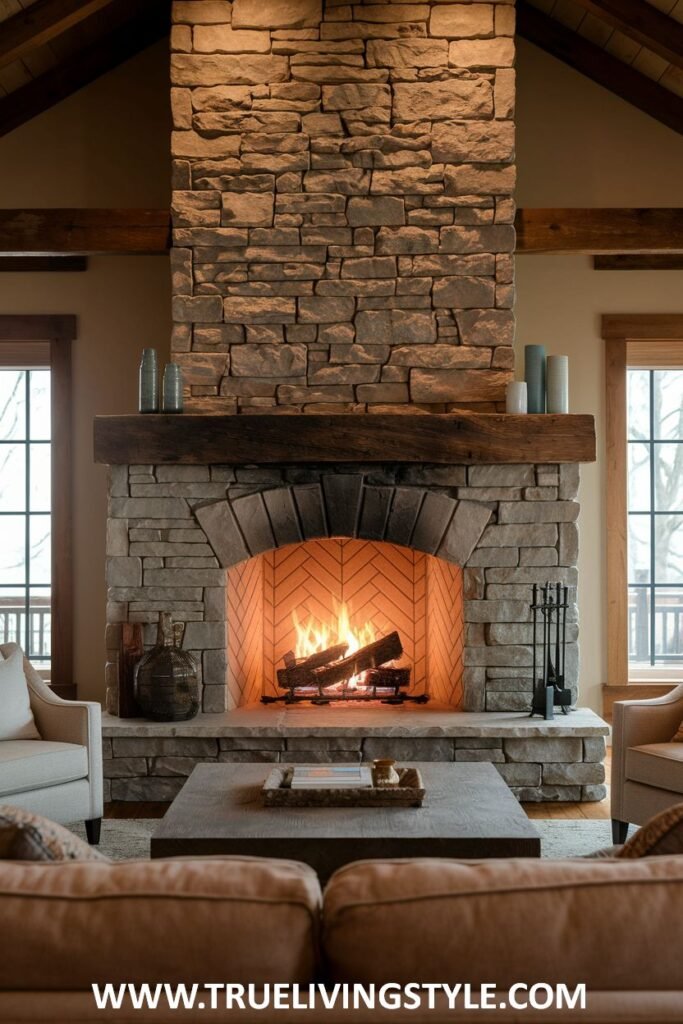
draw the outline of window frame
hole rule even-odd
[[[4,367],[49,367],[51,375],[51,512],[52,530],[51,563],[51,657],[50,684],[59,697],[76,698],[76,687],[73,680],[73,585],[72,408],[71,348],[76,336],[76,317],[72,315],[9,315],[0,315],[0,364]]]
[[[627,372],[629,368],[657,369],[683,367],[683,314],[603,315],[601,335],[605,343],[606,530],[607,654],[607,687],[616,687],[667,683],[680,679],[681,669],[662,666],[637,669],[628,667],[628,505]]]

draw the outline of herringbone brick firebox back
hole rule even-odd
[[[407,406],[433,411],[498,409],[512,372],[514,208],[514,7],[511,1],[347,4],[342,0],[192,0],[174,3],[172,41],[174,358],[184,366],[187,411],[213,413],[273,411],[338,412],[405,410]]]

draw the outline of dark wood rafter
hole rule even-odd
[[[595,458],[595,423],[591,415],[526,415],[467,413],[411,415],[405,414],[286,416],[267,414],[257,416],[217,415],[166,415],[98,416],[95,420],[94,449],[96,462],[107,464],[196,463],[264,463],[359,462],[448,463],[592,462]]]
[[[76,50],[68,52],[59,64],[0,100],[0,137],[10,132],[165,36],[169,32],[170,6],[165,0],[146,0],[131,17],[119,24],[110,25],[102,12],[90,16],[96,27],[101,18],[101,35],[93,37],[88,33],[84,42]]]
[[[73,656],[72,493],[72,442],[71,343],[76,337],[77,317],[70,315],[0,315],[0,340],[10,351],[12,365],[20,365],[13,359],[24,346],[30,359],[27,365],[37,365],[36,352],[41,356],[38,365],[47,363],[51,369],[52,475],[52,540],[51,595],[52,631],[51,685],[60,696],[72,698],[77,695],[73,679]]]
[[[88,265],[87,256],[55,256],[43,257],[23,256],[17,257],[0,255],[0,273],[31,272],[83,272],[87,270]]]
[[[161,209],[124,210],[120,209],[0,209],[0,271],[6,259],[50,259],[58,257],[104,254],[139,255],[159,255],[167,253],[171,245],[171,220],[169,211]],[[522,208],[516,213],[517,252],[534,254],[565,253],[606,254],[624,259],[626,254],[645,256],[659,255],[663,260],[683,253],[683,208],[596,208],[530,209]],[[46,261],[45,265],[8,267],[7,269],[80,269],[77,264],[61,267]]]
[[[123,255],[148,255],[165,254],[170,247],[170,216],[167,210],[145,209],[16,209],[12,210],[0,210],[0,254],[15,256],[52,256],[68,254],[89,255],[115,253]]]
[[[47,43],[110,4],[113,0],[38,0],[30,6],[22,9],[4,21],[0,35],[0,68],[7,66],[14,61],[22,58],[36,48]]]
[[[683,98],[643,75],[625,63],[530,5],[526,0],[519,0],[517,7],[517,30],[518,34],[567,64],[675,131],[683,133]]]
[[[641,271],[662,271],[683,270],[683,254],[667,254],[651,255],[629,254],[618,254],[614,255],[596,255],[593,259],[594,270]]]
[[[683,25],[643,0],[574,0],[583,8],[675,66],[683,68]]]
[[[552,253],[621,254],[625,253],[652,254],[683,254],[683,208],[586,208],[542,209],[518,209],[516,217],[517,253]]]

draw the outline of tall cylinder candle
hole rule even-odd
[[[564,355],[550,355],[547,360],[547,413],[568,413],[568,357]]]
[[[545,347],[541,345],[526,345],[524,350],[525,356],[525,379],[527,386],[527,404],[529,413],[544,413],[546,409],[545,399],[546,395],[546,356]]]

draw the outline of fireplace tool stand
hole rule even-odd
[[[565,687],[566,619],[568,603],[568,586],[547,583],[540,587],[533,585],[531,610],[533,615],[533,657],[532,668],[534,687],[530,717],[540,715],[546,720],[554,719],[554,707],[560,707],[565,716],[571,708],[571,691]]]

